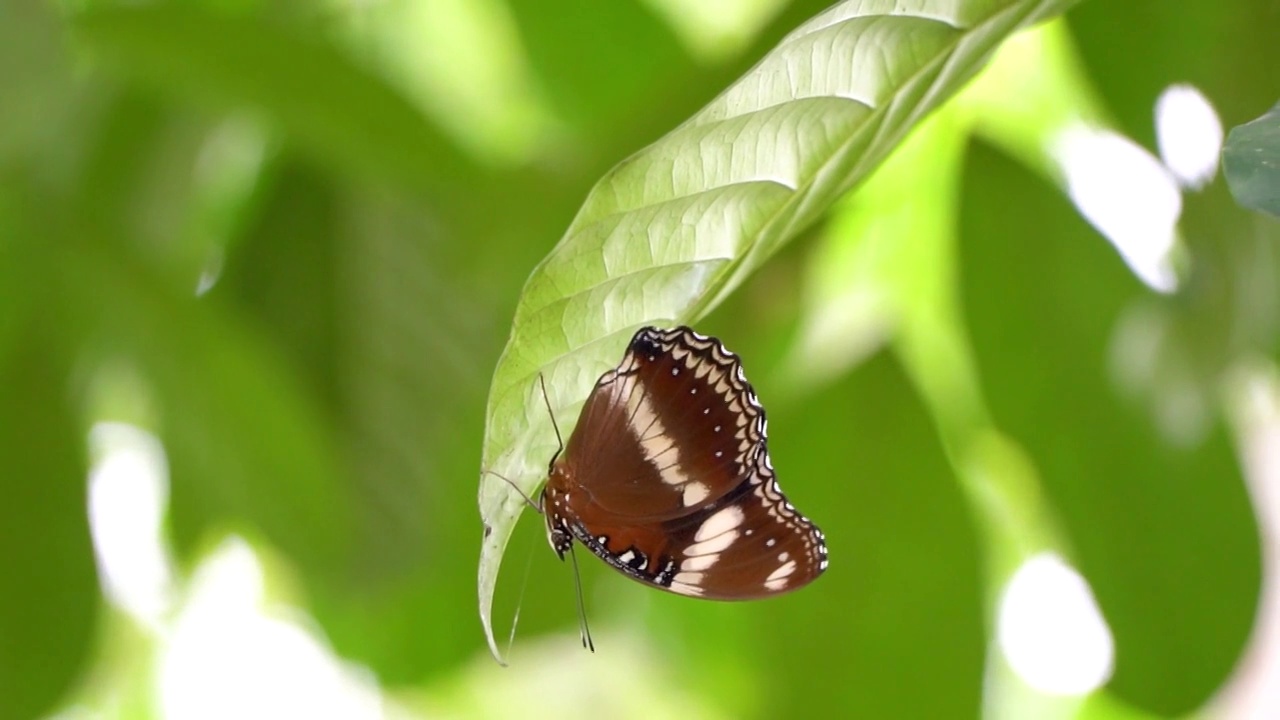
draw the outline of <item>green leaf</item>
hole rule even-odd
[[[0,572],[6,589],[0,596],[0,716],[7,718],[36,718],[49,712],[82,672],[91,648],[100,598],[89,532],[86,496],[85,439],[70,408],[65,357],[60,357],[46,333],[57,324],[31,318],[8,353],[0,357],[0,456],[4,477],[0,484]]]
[[[836,383],[796,402],[770,406],[771,453],[788,496],[824,529],[830,550],[830,569],[810,587],[794,595],[797,611],[785,611],[770,603],[751,604],[743,613],[750,621],[724,630],[738,634],[743,627],[769,627],[766,650],[759,659],[778,691],[763,694],[768,706],[760,717],[818,717],[839,706],[849,718],[979,718],[984,670],[983,584],[978,534],[968,505],[941,446],[932,420],[897,360],[883,352]],[[841,668],[841,682],[815,682],[813,663],[785,661],[813,652],[824,667]]]
[[[540,84],[563,115],[588,131],[628,121],[635,96],[650,97],[663,89],[659,81],[693,70],[692,60],[684,51],[671,28],[660,20],[648,3],[632,0],[601,3],[591,0],[507,0],[533,69],[538,75]]]
[[[62,29],[57,6],[42,3],[6,4],[0,31],[0,97],[22,99],[7,104],[6,111],[0,115],[0,167],[37,159],[46,163],[57,157],[57,150],[65,146],[67,136],[82,130],[86,113],[75,105],[76,91],[81,88],[72,73],[63,47]]]
[[[0,244],[0,357],[6,356],[10,345],[28,316],[31,299],[29,280],[32,263],[30,257],[34,252],[28,239],[29,227],[25,214],[26,203],[32,198],[17,178],[12,178],[7,174],[0,177],[0,185],[5,188],[0,193],[0,236],[8,240]]]
[[[73,249],[56,254],[62,273],[60,290],[68,300],[100,360],[125,360],[138,368],[154,390],[161,414],[161,432],[170,461],[174,513],[237,520],[264,535],[314,576],[333,582],[349,572],[352,511],[329,430],[311,397],[299,385],[294,371],[261,337],[234,322],[220,305],[173,291],[148,270],[127,259],[104,253],[89,243],[66,242]]]
[[[262,111],[313,155],[363,176],[394,181],[410,188],[430,190],[447,199],[475,181],[477,170],[441,131],[383,81],[355,64],[330,45],[316,39],[316,33],[305,35],[247,16],[224,16],[195,5],[101,6],[72,17],[76,41],[95,60],[174,95],[220,108]]]
[[[260,326],[264,328],[300,370],[311,395],[322,401],[326,413],[340,414],[339,339],[338,292],[342,286],[339,268],[342,196],[334,189],[331,179],[286,153],[273,170],[271,183],[254,199],[258,208],[241,238],[237,238],[227,256],[220,281],[208,294],[214,298],[230,297]]]
[[[1116,359],[1124,351],[1122,317],[1133,319],[1132,310],[1154,300],[1128,271],[1116,251],[1075,213],[1058,191],[979,145],[967,167],[962,248],[963,300],[984,389],[997,425],[1025,447],[1038,468],[1045,492],[1070,544],[1073,559],[1090,584],[1116,641],[1116,667],[1109,689],[1121,700],[1162,715],[1178,716],[1202,705],[1232,671],[1249,634],[1260,589],[1259,529],[1232,448],[1213,408],[1205,408],[1199,431],[1171,440],[1156,402],[1181,388],[1160,386],[1149,403],[1122,391],[1113,377]],[[1171,300],[1172,307],[1197,302],[1191,296]]]
[[[1238,203],[1244,207],[1280,217],[1280,103],[1255,120],[1233,128],[1228,135],[1223,151],[1224,172],[1232,193]]]
[[[896,1],[837,4],[800,27],[722,95],[666,137],[617,166],[593,190],[560,243],[532,274],[516,311],[511,337],[495,372],[488,402],[483,468],[510,479],[530,495],[544,479],[545,463],[555,450],[555,439],[537,389],[538,374],[546,377],[551,403],[564,430],[597,376],[615,362],[627,337],[644,323],[692,322],[703,316],[778,249],[818,219],[831,203],[868,174],[918,121],[967,81],[1009,33],[1071,6],[1070,0],[925,0],[906,13]],[[497,657],[489,619],[500,559],[524,500],[502,479],[485,475],[480,482],[480,507],[485,530],[478,580],[481,618]]]
[[[1274,20],[1275,7],[1271,0],[1237,0],[1228,13],[1215,3],[1166,3],[1155,0],[1116,3],[1098,2],[1083,3],[1066,18],[1082,64],[1093,89],[1114,125],[1146,147],[1156,147],[1156,134],[1153,119],[1153,100],[1171,84],[1190,84],[1204,94],[1228,125],[1256,116],[1263,103],[1274,102],[1276,89],[1272,73],[1265,71],[1280,64],[1280,44],[1275,43]],[[1225,46],[1219,38],[1232,38]]]
[[[337,652],[374,669],[385,686],[419,682],[430,673],[442,673],[475,652],[472,605],[458,601],[457,587],[466,587],[474,576],[474,558],[455,551],[459,538],[474,538],[474,518],[456,510],[473,501],[473,485],[456,479],[472,477],[481,437],[488,364],[500,348],[500,315],[486,306],[493,298],[476,279],[485,276],[462,268],[454,255],[477,251],[471,242],[452,243],[437,227],[422,221],[421,207],[409,200],[354,189],[288,151],[281,153],[253,206],[257,209],[243,236],[232,243],[220,281],[203,299],[227,302],[242,320],[269,335],[332,430],[332,456],[340,459],[346,502],[357,523],[348,547],[356,574],[341,586],[307,581],[309,608]],[[487,253],[500,241],[489,237]],[[431,643],[405,641],[430,636]]]

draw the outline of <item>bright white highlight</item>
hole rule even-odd
[[[1181,195],[1175,182],[1163,165],[1148,152],[1128,139],[1113,132],[1077,126],[1062,132],[1052,150],[1065,175],[1068,193],[1082,215],[1112,243],[1134,273],[1152,289],[1166,293],[1176,290],[1178,280],[1169,261],[1176,239],[1176,226],[1181,210]]]
[[[235,538],[225,543],[199,570],[192,585],[190,600],[179,616],[159,668],[160,716],[177,720],[221,720],[225,718],[350,718],[359,720],[383,717],[382,705],[372,678],[344,664],[289,615],[297,615],[286,608],[276,612],[263,611],[263,572],[250,546]]]
[[[1189,189],[1199,189],[1211,181],[1216,174],[1224,135],[1222,124],[1211,104],[1196,88],[1188,85],[1173,85],[1165,89],[1157,100],[1155,108],[1155,124],[1159,150],[1165,165],[1182,186]]]
[[[1030,686],[1048,694],[1078,696],[1091,692],[1104,684],[1113,671],[1114,653],[1113,640],[1085,579],[1055,554],[1044,553],[1025,561],[1010,580],[1000,601],[997,622],[998,643],[1011,668]]]
[[[88,512],[94,547],[104,593],[111,602],[144,626],[157,629],[173,600],[173,570],[162,539],[162,520],[168,501],[168,467],[161,444],[152,434],[131,425],[105,422],[94,426],[88,437],[94,462],[89,475]]]

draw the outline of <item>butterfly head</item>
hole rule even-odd
[[[545,517],[548,542],[562,561],[569,550],[572,542],[572,535],[564,518],[563,511],[566,501],[567,495],[559,491],[552,482],[547,484],[540,497],[540,503]]]

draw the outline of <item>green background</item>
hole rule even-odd
[[[1070,114],[1105,123],[1154,151],[1153,101],[1172,82],[1198,86],[1228,127],[1255,118],[1276,102],[1275,3],[1081,2],[1045,34],[1060,51],[1008,63],[920,128],[913,117],[886,132],[918,131],[861,187],[817,202],[810,221],[749,262],[725,299],[701,296],[689,321],[739,354],[769,413],[771,454],[789,498],[827,532],[832,569],[804,592],[756,604],[701,603],[650,591],[587,559],[581,573],[598,652],[577,649],[572,574],[552,557],[532,512],[515,529],[496,588],[494,621],[501,646],[518,605],[520,628],[503,669],[489,657],[477,612],[478,492],[490,382],[526,297],[520,291],[607,170],[688,119],[826,2],[724,1],[691,13],[679,3],[495,0],[486,2],[264,3],[248,0],[155,4],[18,0],[0,8],[0,648],[0,718],[37,718],[73,705],[107,717],[157,717],[167,637],[103,598],[85,510],[91,426],[126,421],[160,437],[168,463],[164,531],[181,589],[228,535],[245,537],[264,560],[268,598],[292,611],[344,661],[366,668],[391,705],[410,716],[577,717],[1177,717],[1198,710],[1229,680],[1252,629],[1261,580],[1259,531],[1238,454],[1250,427],[1228,421],[1239,404],[1238,371],[1275,361],[1280,310],[1278,224],[1235,206],[1221,179],[1182,201],[1183,288],[1166,297],[1146,289],[1072,206],[1038,148],[1041,129]],[[1087,701],[1041,695],[1018,683],[991,643],[1000,588],[1021,560],[1043,549],[1061,553],[1087,577],[1118,648],[1112,680]],[[1137,314],[1161,331],[1135,390],[1110,372],[1120,322]],[[1174,439],[1160,423],[1163,398],[1192,397],[1196,432]],[[871,313],[848,304],[861,289],[878,298]],[[838,327],[811,345],[818,316]],[[622,342],[591,351],[616,359]],[[190,600],[182,591],[164,625]]]

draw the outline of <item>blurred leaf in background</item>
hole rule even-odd
[[[1259,117],[1232,129],[1223,152],[1224,173],[1235,198],[1243,207],[1280,216],[1280,104]]]
[[[0,484],[0,536],[4,549],[0,564],[6,587],[0,609],[0,695],[5,698],[5,717],[34,717],[49,709],[66,693],[89,659],[97,623],[97,580],[86,512],[85,446],[65,397],[66,357],[46,330],[34,324],[15,329],[1,369],[5,378],[22,378],[22,383],[5,382],[4,405],[12,410],[0,418],[0,455],[6,464],[5,481]]]
[[[0,717],[773,717],[789,711],[822,716],[1038,718],[1266,717],[1280,712],[1264,690],[1280,680],[1280,650],[1256,632],[1278,611],[1257,601],[1274,576],[1259,539],[1275,520],[1279,408],[1280,227],[1234,203],[1216,167],[1222,126],[1241,126],[1275,103],[1277,9],[1263,0],[1226,5],[999,0],[829,3],[824,0],[578,1],[63,3],[18,0],[0,11],[0,525],[5,583],[0,608]],[[692,321],[740,354],[770,415],[772,455],[790,497],[828,531],[832,570],[804,592],[761,604],[710,604],[652,592],[589,560],[581,573],[599,652],[577,649],[571,574],[545,547],[536,515],[521,524],[502,483],[484,485],[484,521],[500,520],[480,581],[493,582],[506,538],[506,567],[493,598],[498,633],[522,618],[505,670],[491,660],[477,616],[477,484],[482,464],[536,490],[552,446],[545,411],[526,380],[560,357],[548,380],[566,432],[585,393],[638,323]],[[1195,115],[1220,124],[1208,164],[1189,176],[1175,159],[1178,120]],[[1032,568],[1057,567],[1057,594],[1014,592]]]

